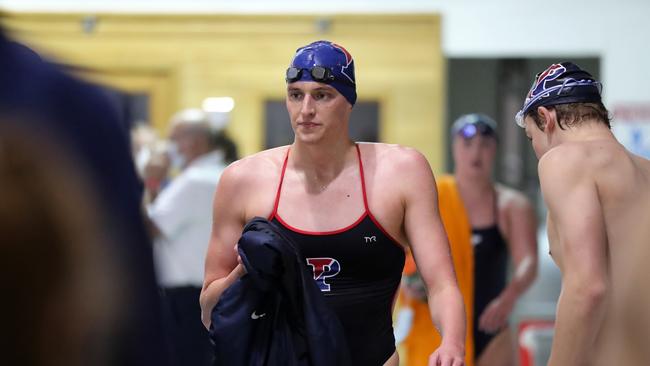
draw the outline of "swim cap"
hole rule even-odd
[[[592,75],[575,64],[568,62],[563,62],[549,66],[545,71],[536,75],[535,79],[527,95],[522,108],[516,115],[515,120],[520,127],[524,127],[524,120],[526,113],[540,106],[546,106],[562,104],[575,103],[601,102],[601,95],[602,85]]]
[[[479,134],[483,136],[488,136],[497,139],[497,124],[493,119],[483,114],[474,113],[460,116],[451,127],[452,137],[458,134],[467,139],[469,139]]]
[[[328,84],[342,94],[351,105],[355,104],[357,98],[356,89],[354,67],[354,61],[350,53],[343,47],[329,41],[321,40],[297,49],[290,66],[287,70],[286,75],[287,84],[298,81],[314,81]]]

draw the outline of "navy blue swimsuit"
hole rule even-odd
[[[494,196],[494,207],[495,223],[487,228],[472,228],[472,241],[474,245],[474,261],[475,265],[474,276],[475,283],[474,288],[474,327],[475,357],[479,357],[485,348],[496,334],[485,333],[478,328],[480,317],[491,301],[497,297],[502,292],[506,285],[508,262],[508,248],[506,242],[499,229],[498,224],[498,211],[496,203],[497,199],[495,191]]]
[[[392,308],[400,281],[405,259],[405,253],[401,245],[385,231],[370,212],[367,201],[361,156],[358,145],[356,146],[359,160],[359,166],[365,211],[361,217],[349,226],[338,230],[326,232],[309,232],[295,228],[283,221],[277,212],[283,180],[288,160],[288,151],[282,170],[281,178],[276,197],[274,209],[269,219],[299,245],[308,266],[313,270],[314,278],[324,295],[327,303],[337,314],[343,326],[350,352],[353,365],[366,366],[376,366],[383,365],[395,351],[395,343],[392,325]]]

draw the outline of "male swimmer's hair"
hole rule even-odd
[[[611,129],[611,120],[610,113],[602,103],[570,103],[568,104],[563,104],[547,106],[550,109],[555,109],[557,116],[558,124],[561,129],[565,129],[565,126],[570,127],[579,124],[581,121],[589,119],[594,119],[603,123],[609,128]],[[525,115],[532,118],[536,125],[540,130],[544,130],[544,122],[542,118],[538,113],[537,110],[531,110]]]

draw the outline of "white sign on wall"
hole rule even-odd
[[[644,157],[650,159],[650,103],[619,104],[613,109],[613,116],[612,131],[620,142],[629,150],[633,153]]]

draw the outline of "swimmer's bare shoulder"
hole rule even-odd
[[[268,216],[271,211],[274,198],[279,184],[282,168],[287,152],[288,146],[281,146],[253,154],[234,162],[227,167],[222,175],[217,192],[217,196],[222,196],[233,203],[229,208],[240,212],[242,221],[246,221],[255,216]]]

